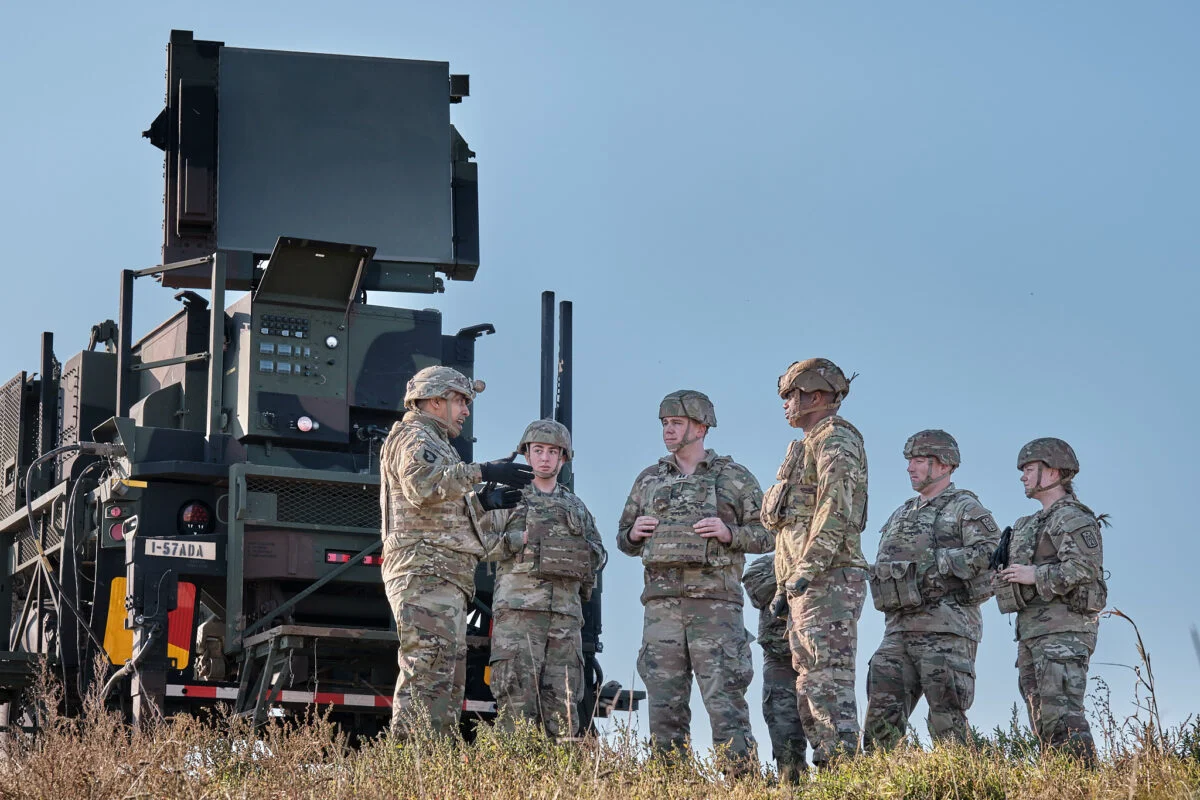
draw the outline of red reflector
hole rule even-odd
[[[117,518],[121,517],[122,513],[122,509],[118,506],[113,506],[109,509],[108,513],[111,518]]]
[[[113,540],[118,541],[123,541],[124,536],[123,533],[123,524],[118,522],[113,525],[110,529],[110,534]]]
[[[205,504],[198,502],[193,502],[185,507],[181,513],[182,522],[189,523],[207,524],[209,520],[209,511]]]
[[[346,552],[327,551],[325,557],[326,563],[335,564],[346,563],[352,560],[353,554]],[[361,561],[361,565],[378,566],[382,565],[382,556],[376,555],[368,555]]]

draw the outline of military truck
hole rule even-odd
[[[395,630],[380,578],[379,450],[390,425],[402,415],[405,382],[421,367],[443,363],[474,377],[477,340],[496,329],[485,323],[447,333],[439,311],[369,303],[380,293],[434,294],[475,277],[480,261],[476,156],[450,120],[450,106],[469,96],[469,77],[450,74],[448,63],[234,48],[173,30],[168,44],[166,106],[142,135],[165,153],[162,263],[120,272],[118,318],[93,325],[87,347],[60,360],[51,333],[43,333],[38,371],[18,374],[0,388],[0,617],[11,620],[0,663],[0,724],[36,725],[27,691],[43,664],[64,679],[64,706],[72,714],[88,692],[98,691],[133,722],[225,703],[257,722],[318,706],[355,735],[370,736],[387,726],[397,668]],[[559,353],[554,354],[555,297],[544,293],[540,414],[571,424],[571,306],[560,304]],[[465,729],[496,714],[488,683],[492,574],[481,564],[470,621]],[[599,664],[602,590],[585,609],[586,696],[579,701],[582,721],[632,707],[645,696],[605,681]],[[134,290],[177,289],[178,311],[136,341],[133,336]],[[472,417],[454,444],[465,460],[472,460]]]

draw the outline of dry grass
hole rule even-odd
[[[244,721],[225,715],[204,722],[183,716],[140,730],[129,729],[119,717],[92,700],[81,718],[69,719],[47,710],[40,735],[5,738],[0,763],[0,798],[40,798],[411,797],[432,798],[703,798],[799,797],[812,798],[1200,798],[1200,726],[1185,727],[1160,736],[1161,745],[1136,747],[1134,742],[1093,772],[1067,758],[1036,755],[1036,742],[1015,722],[1009,731],[978,738],[972,746],[926,751],[916,747],[859,758],[813,778],[799,789],[775,786],[769,773],[733,781],[722,778],[719,758],[711,755],[681,764],[651,759],[644,744],[626,730],[608,738],[555,746],[527,726],[508,734],[484,728],[473,747],[432,739],[400,748],[382,737],[351,748],[343,735],[324,719],[274,723],[255,735]],[[54,707],[54,687],[42,686],[44,695]]]
[[[275,722],[255,732],[246,721],[222,712],[204,720],[183,716],[133,730],[94,696],[86,702],[81,716],[65,717],[59,713],[61,694],[48,670],[33,694],[41,711],[38,735],[0,735],[0,798],[331,798],[486,798],[493,800],[624,798],[916,798],[935,800],[974,798],[1071,800],[1097,798],[1200,798],[1200,718],[1194,717],[1175,729],[1162,729],[1150,662],[1139,636],[1134,715],[1118,722],[1110,711],[1108,686],[1096,678],[1091,711],[1093,732],[1104,756],[1099,768],[1091,771],[1069,757],[1041,753],[1039,745],[1015,708],[1008,728],[974,736],[970,746],[923,749],[912,742],[893,753],[858,757],[810,778],[800,787],[778,787],[769,771],[735,780],[723,778],[721,753],[670,762],[652,757],[645,743],[627,728],[604,738],[554,745],[528,725],[508,734],[485,726],[472,746],[419,735],[417,743],[400,747],[383,737],[353,746],[326,718]]]

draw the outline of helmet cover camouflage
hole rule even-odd
[[[472,381],[460,372],[452,368],[444,366],[432,366],[421,369],[407,382],[404,403],[406,409],[415,410],[419,400],[438,398],[450,398],[454,392],[462,394],[469,400],[473,400],[479,392],[484,391],[485,385],[481,380]]]
[[[528,455],[528,445],[534,443],[546,444],[559,447],[563,450],[563,462],[570,461],[573,457],[572,438],[570,432],[563,424],[551,419],[540,419],[530,423],[525,430],[519,442],[517,450],[523,455]]]
[[[1040,461],[1049,467],[1073,475],[1078,474],[1080,467],[1076,454],[1068,443],[1058,438],[1047,437],[1033,440],[1022,447],[1018,455],[1017,468],[1022,469],[1029,463]]]
[[[956,440],[948,433],[939,429],[927,429],[919,432],[909,437],[904,446],[903,455],[905,459],[911,459],[917,457],[934,457],[944,465],[957,468],[961,463],[960,451]]]
[[[704,425],[709,428],[715,428],[717,424],[714,407],[707,395],[699,391],[684,389],[670,393],[660,402],[659,418],[672,417],[685,417]]]
[[[836,402],[840,402],[849,392],[850,384],[843,372],[834,362],[824,358],[813,358],[792,363],[778,381],[778,392],[781,398],[786,398],[791,391],[797,389],[803,392],[823,391],[833,394]]]

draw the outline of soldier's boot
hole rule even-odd
[[[1086,731],[1072,731],[1060,746],[1061,750],[1074,756],[1089,770],[1096,770],[1098,766],[1098,757],[1094,741],[1090,733]]]
[[[759,774],[760,765],[757,754],[757,748],[754,739],[750,736],[739,734],[731,740],[725,756],[726,762],[722,767],[723,774],[729,779],[739,779]]]
[[[834,768],[840,762],[855,758],[858,754],[858,736],[855,732],[846,731],[839,734],[838,740],[832,749],[827,752],[814,752],[813,764],[822,771]]]
[[[807,741],[802,739],[788,741],[783,752],[777,761],[778,770],[781,782],[785,784],[794,785],[798,784],[802,775],[807,772],[808,766],[806,757]]]

